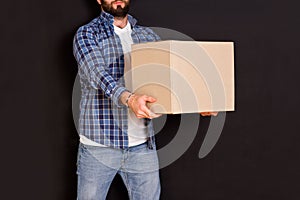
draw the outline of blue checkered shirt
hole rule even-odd
[[[80,104],[79,133],[93,141],[106,146],[123,149],[128,147],[128,112],[127,107],[120,102],[120,97],[121,93],[127,90],[124,85],[124,81],[123,77],[124,71],[124,56],[120,38],[115,34],[113,26],[114,17],[106,12],[102,12],[100,16],[96,18],[89,23],[79,28],[75,35],[73,43],[73,52],[78,64],[78,72],[80,79],[82,95]],[[160,39],[158,35],[153,32],[150,28],[144,27],[137,25],[137,20],[128,14],[128,20],[132,28],[132,38],[134,43],[139,43],[155,41]],[[147,127],[149,149],[155,146],[153,126],[151,121],[145,119],[145,124]]]

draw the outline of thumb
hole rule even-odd
[[[147,102],[153,103],[157,101],[155,98],[148,96],[146,96],[145,99]]]

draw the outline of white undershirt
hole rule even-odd
[[[147,139],[146,127],[145,127],[143,119],[138,119],[133,112],[129,109],[128,110],[128,134],[129,146],[135,146],[144,143]],[[131,36],[131,32],[132,32],[130,23],[128,22],[126,26],[122,29],[114,25],[114,30],[115,32],[119,37],[120,38],[124,54],[125,57],[130,56],[131,48],[131,44],[133,44],[133,41]],[[80,142],[87,145],[98,146],[100,146],[105,147],[105,146],[95,142],[82,135],[80,135]],[[130,60],[130,57],[129,59],[126,60]]]

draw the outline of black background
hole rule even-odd
[[[132,0],[131,12],[142,25],[168,28],[176,30],[202,41],[235,41],[236,93],[236,111],[227,114],[225,126],[217,144],[211,153],[203,159],[197,158],[210,118],[201,118],[197,137],[186,153],[174,163],[161,170],[162,199],[201,199],[205,200],[242,199],[299,199],[300,160],[299,107],[300,98],[298,86],[300,61],[299,56],[300,16],[297,1],[289,0],[284,1],[256,0],[247,1],[235,0],[188,0],[182,1],[160,0]],[[1,115],[1,199],[49,199],[54,200],[76,199],[76,159],[78,139],[72,116],[72,89],[77,70],[77,66],[72,54],[72,39],[76,29],[100,14],[100,9],[95,0],[60,0],[44,1],[31,0],[27,1],[12,1],[1,4],[1,46],[0,51],[1,59],[0,78],[1,96],[0,105]],[[164,146],[174,135],[177,131],[170,128],[180,121],[180,116],[168,116],[167,125],[157,137],[158,146]],[[127,192],[120,178],[116,177],[109,192],[108,199],[127,199]]]

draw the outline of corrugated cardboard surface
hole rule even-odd
[[[163,41],[161,42],[154,42],[132,45],[131,60],[131,69],[130,73],[132,77],[132,90],[137,93],[149,95],[154,97],[158,100],[155,104],[150,105],[152,110],[157,113],[187,113],[211,111],[234,111],[234,57],[233,42],[205,42],[183,41]]]

